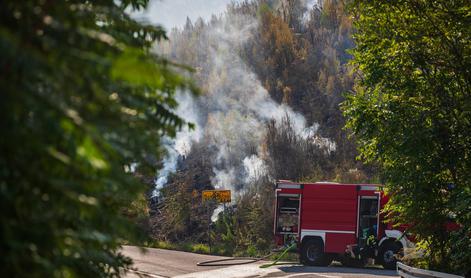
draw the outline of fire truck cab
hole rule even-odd
[[[413,246],[401,230],[395,229],[389,224],[384,223],[381,211],[388,199],[384,194],[381,185],[365,184],[344,184],[329,182],[303,183],[297,183],[289,181],[278,181],[276,187],[276,194],[274,232],[277,245],[281,246],[296,243],[302,264],[322,266],[330,264],[333,259],[339,260],[344,264],[352,266],[364,266],[369,258],[373,258],[387,269],[395,269],[396,263],[404,254],[404,249]]]

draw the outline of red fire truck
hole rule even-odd
[[[371,257],[388,269],[394,269],[397,261],[404,254],[404,250],[413,247],[413,243],[403,234],[404,230],[393,228],[391,224],[384,223],[381,211],[388,199],[383,192],[381,185],[363,184],[344,184],[329,182],[303,183],[297,183],[289,181],[278,181],[276,188],[276,202],[274,228],[276,242],[279,246],[297,243],[300,259],[303,264],[320,266],[330,264],[333,259],[340,260],[343,264],[359,266],[365,264]]]

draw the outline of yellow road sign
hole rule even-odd
[[[211,200],[215,200],[220,203],[226,203],[231,202],[231,191],[229,190],[205,190],[203,191],[202,192],[202,200],[205,201]]]

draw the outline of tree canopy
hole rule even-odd
[[[126,11],[146,8],[148,0],[102,1],[57,1],[30,0],[26,1],[3,1],[0,13],[0,86],[2,90],[0,97],[0,209],[0,268],[4,276],[25,277],[103,277],[119,275],[120,268],[130,266],[130,260],[119,253],[119,242],[136,239],[137,230],[120,212],[147,189],[132,175],[132,171],[155,171],[156,163],[161,155],[160,138],[164,135],[171,136],[186,123],[171,111],[178,105],[173,95],[177,89],[197,91],[191,81],[177,72],[187,70],[151,53],[153,43],[166,38],[164,30],[132,19]]]
[[[408,223],[421,241],[420,245],[427,246],[427,264],[432,268],[470,274],[471,259],[469,251],[471,247],[471,159],[471,7],[468,1],[449,1],[404,0],[400,1],[352,1],[355,31],[354,39],[356,46],[353,52],[354,62],[359,74],[354,93],[349,95],[343,106],[348,126],[356,137],[361,155],[366,161],[379,163],[391,197],[388,210],[402,223]],[[452,234],[446,227],[451,220],[461,227]]]

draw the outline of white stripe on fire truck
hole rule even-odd
[[[277,188],[290,189],[300,189],[301,187],[301,185],[299,184],[279,184],[278,183]]]
[[[381,189],[377,186],[366,186],[364,185],[360,187],[360,190],[374,190],[372,191],[376,190],[378,190]]]
[[[336,233],[351,234],[355,234],[355,231],[347,231],[331,230],[314,230],[306,229],[302,229],[301,232],[306,232],[323,233]]]

